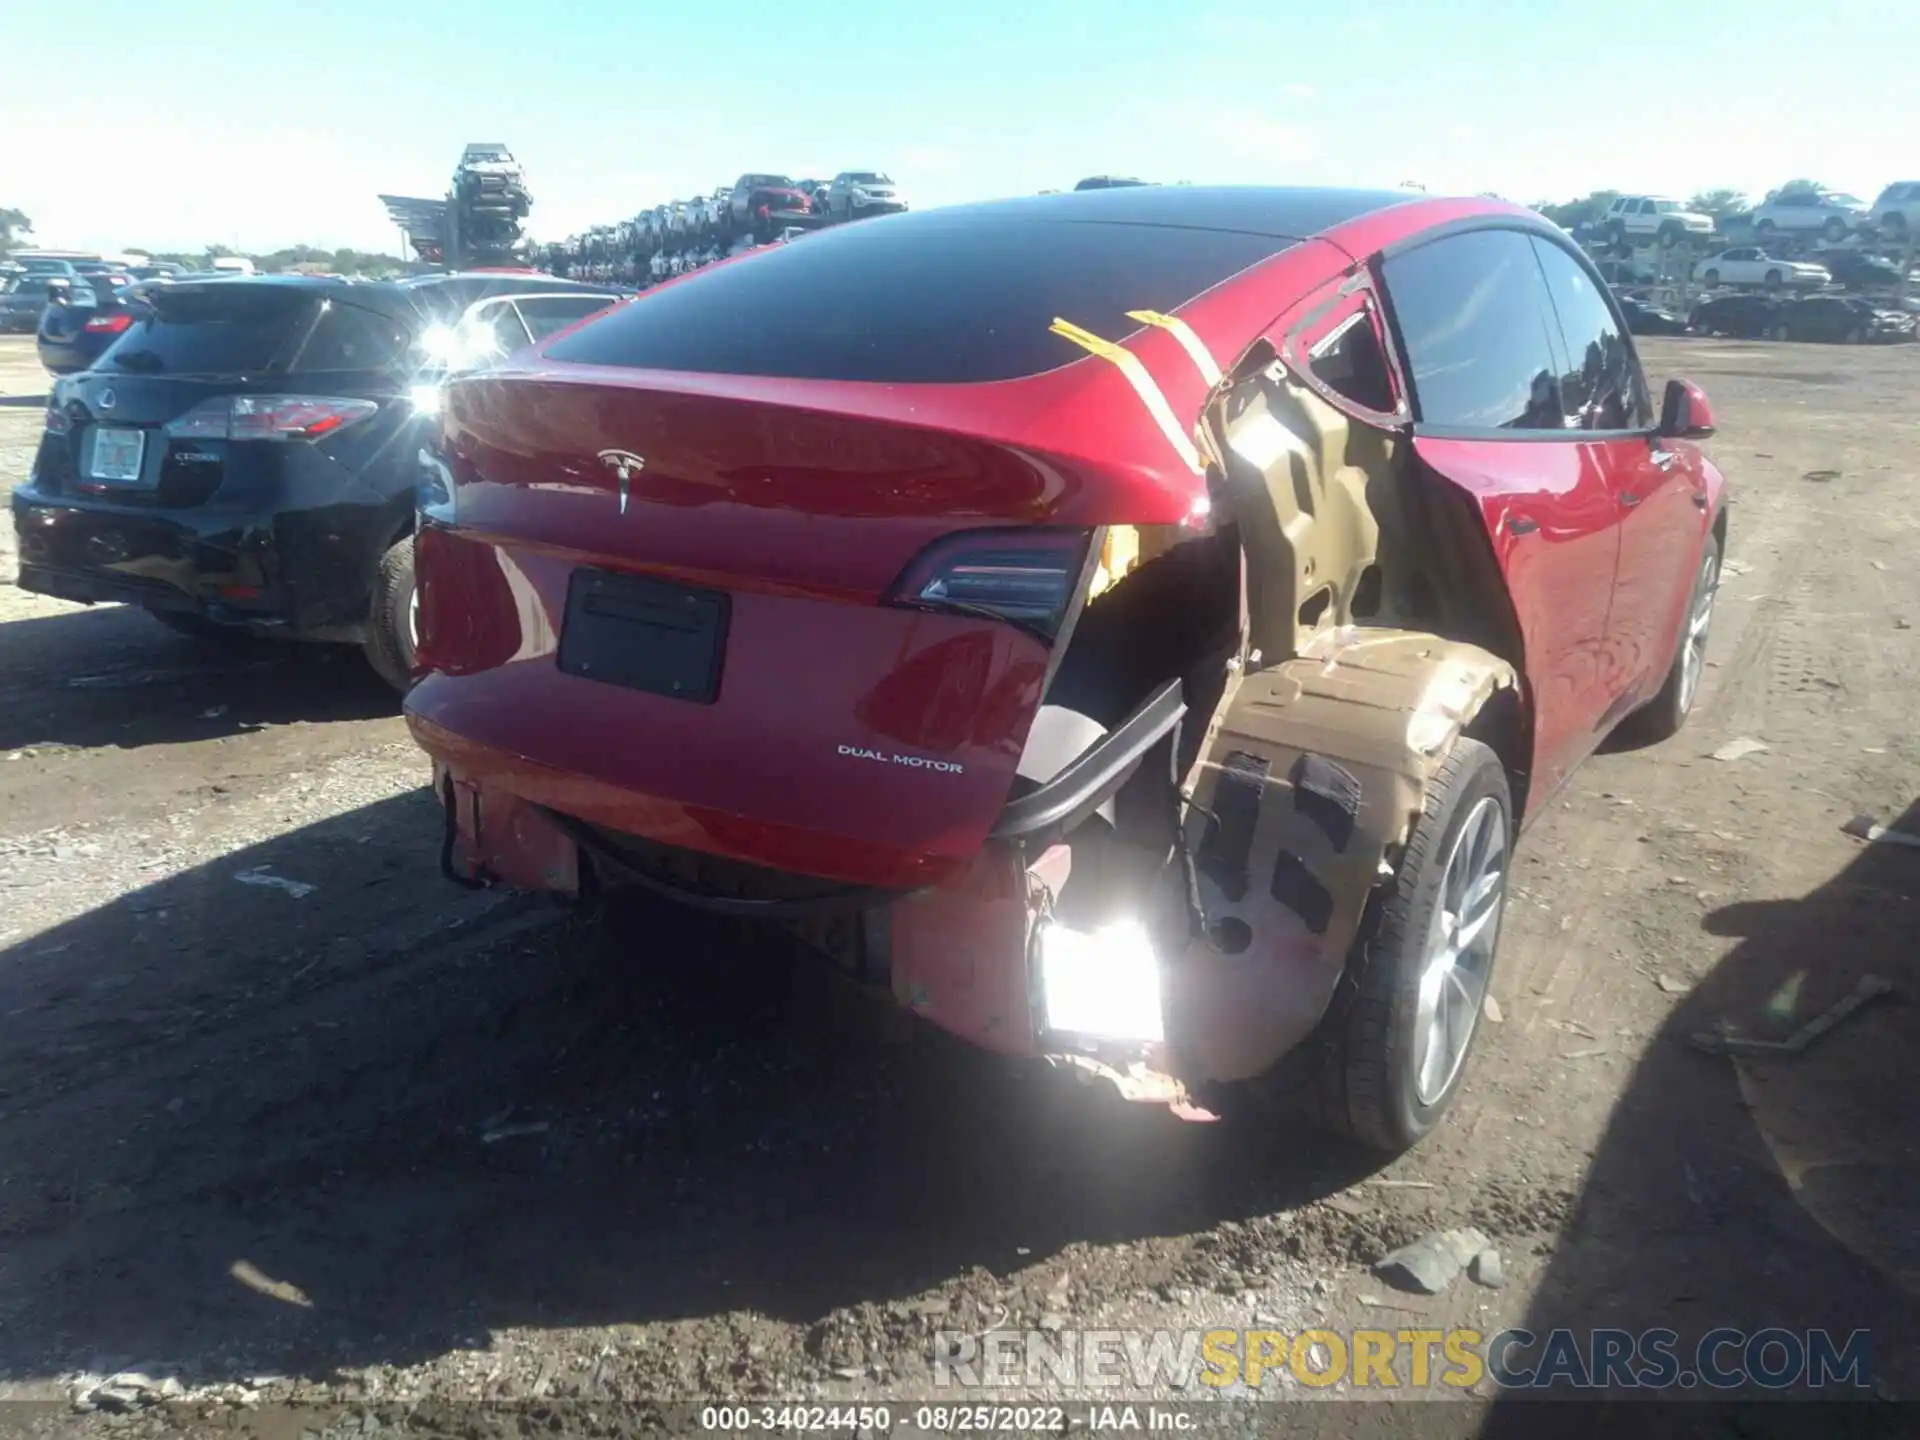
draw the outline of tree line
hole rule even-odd
[[[200,250],[179,252],[150,250],[142,246],[126,247],[131,251],[147,254],[152,261],[182,265],[191,269],[207,269],[215,258],[243,255],[261,271],[276,272],[300,267],[352,276],[397,272],[413,273],[424,268],[416,261],[380,252],[362,252],[349,247],[327,248],[301,244],[265,253],[243,253],[222,245],[209,245]],[[0,258],[16,250],[34,248],[36,242],[30,217],[18,208],[0,206]]]

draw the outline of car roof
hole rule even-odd
[[[1239,232],[1298,241],[1379,210],[1428,200],[1417,192],[1328,187],[1191,186],[1175,187],[1142,184],[1031,196],[946,207],[887,218],[889,224],[911,223],[914,215],[976,220],[983,224],[1021,221],[1153,225],[1195,230]]]

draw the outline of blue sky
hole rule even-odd
[[[0,89],[0,203],[27,210],[43,245],[175,249],[213,242],[260,250],[295,242],[397,249],[375,193],[440,194],[465,141],[503,140],[521,157],[535,198],[531,231],[545,240],[722,185],[749,168],[828,178],[840,168],[888,170],[920,207],[1067,186],[1090,172],[1203,182],[1423,184],[1431,191],[1494,192],[1527,203],[1607,187],[1679,193],[1721,184],[1756,193],[1803,174],[1870,198],[1890,180],[1920,178],[1920,6],[1883,0],[1559,3],[1189,4],[1132,0],[936,3],[925,0],[698,0],[694,3],[382,0],[89,0],[74,25],[99,47],[77,54],[51,6],[0,0],[7,77]]]

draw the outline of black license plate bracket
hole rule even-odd
[[[730,613],[730,597],[724,592],[690,587],[648,577],[584,568],[572,574],[556,663],[563,673],[685,701],[710,704],[717,700]]]

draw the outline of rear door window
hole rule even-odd
[[[1562,403],[1569,423],[1582,429],[1608,431],[1639,429],[1650,423],[1650,411],[1640,370],[1623,327],[1616,319],[1594,279],[1571,255],[1552,241],[1536,236],[1532,240],[1563,340],[1569,367],[1560,380]]]
[[[268,368],[302,338],[316,302],[313,295],[289,288],[223,281],[199,286],[166,287],[151,293],[149,310],[139,318],[94,368],[132,373],[243,375]]]
[[[1554,319],[1529,236],[1515,230],[1474,230],[1432,241],[1388,258],[1381,269],[1411,377],[1419,422],[1426,426],[1470,430],[1565,429],[1557,380],[1558,368],[1553,342]]]

